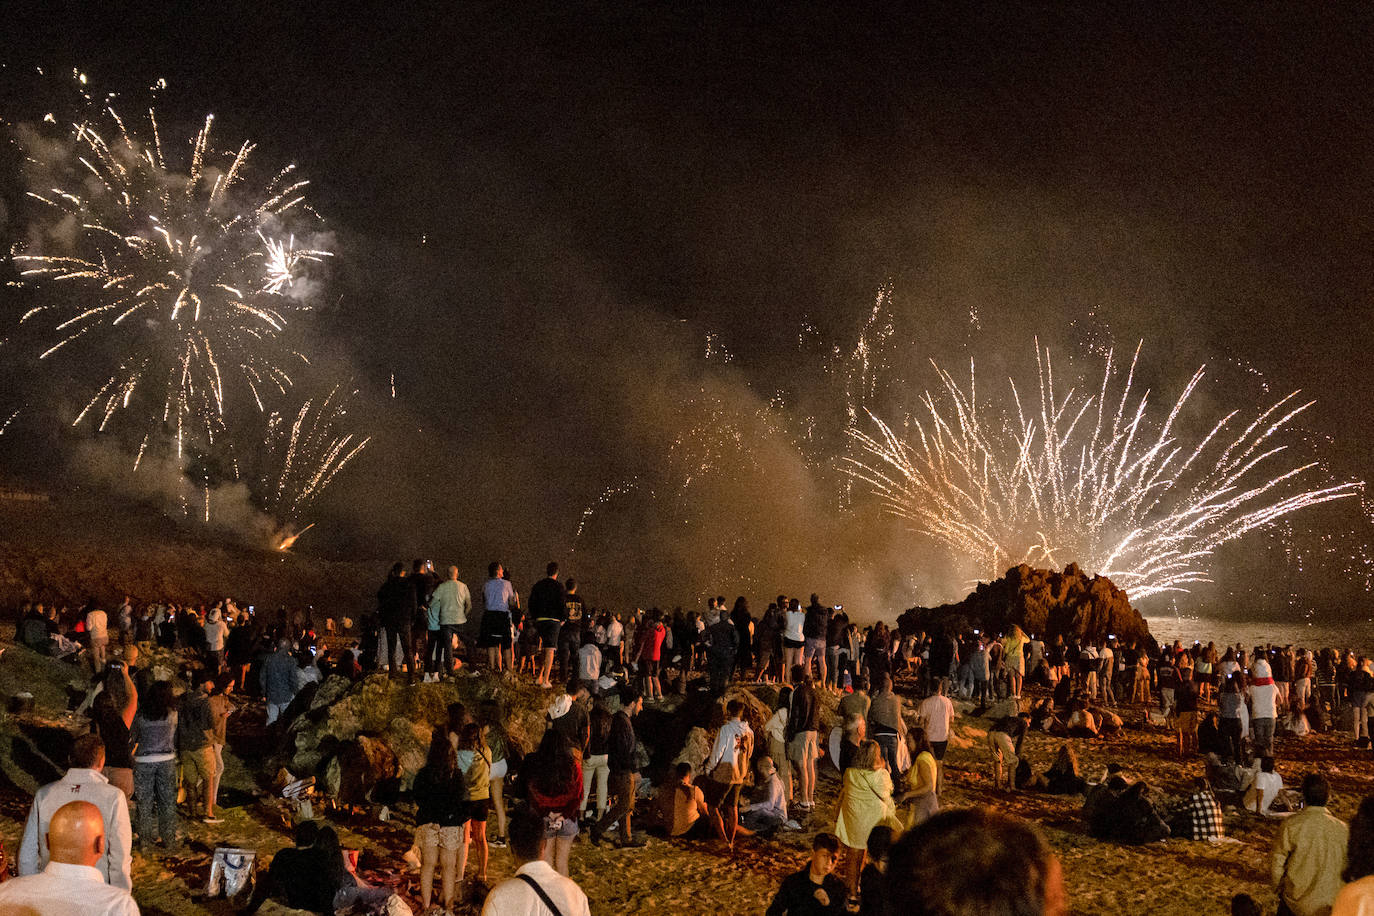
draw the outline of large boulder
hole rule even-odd
[[[542,735],[548,694],[522,684],[506,683],[488,676],[463,678],[436,684],[407,684],[376,673],[358,682],[337,676],[326,679],[302,706],[288,727],[280,763],[297,776],[316,775],[326,795],[349,794],[337,774],[339,756],[357,753],[359,738],[384,746],[389,757],[384,761],[369,749],[367,769],[376,780],[398,778],[402,787],[408,789],[426,757],[432,730],[445,724],[449,704],[461,701],[474,716],[485,701],[496,700],[504,711],[503,720],[511,746],[527,752]]]
[[[903,633],[939,630],[963,631],[974,627],[992,633],[1006,633],[1012,625],[1049,640],[1057,636],[1075,639],[1105,640],[1110,634],[1127,643],[1151,641],[1149,630],[1144,618],[1130,604],[1127,594],[1103,576],[1088,576],[1074,563],[1061,572],[1032,568],[1023,564],[1010,568],[1004,577],[992,583],[981,583],[964,601],[932,608],[911,608],[897,620]]]

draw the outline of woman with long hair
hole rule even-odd
[[[489,787],[489,795],[496,818],[496,835],[491,841],[492,846],[503,849],[507,844],[507,812],[504,797],[504,779],[508,775],[509,765],[507,757],[507,735],[504,725],[505,716],[500,701],[494,698],[482,700],[478,713],[478,721],[486,730],[486,742],[492,759]]]
[[[470,818],[467,822],[467,840],[474,845],[476,870],[475,880],[484,886],[487,881],[488,847],[486,836],[487,817],[490,811],[490,788],[491,756],[485,740],[486,728],[475,721],[463,725],[459,735],[456,762],[466,781],[468,793]]]
[[[325,826],[320,829],[315,845],[321,856],[327,884],[333,891],[333,911],[344,911],[357,912],[356,907],[361,907],[361,912],[393,914],[410,912],[408,906],[388,887],[370,885],[355,873],[355,858],[344,852],[334,827]]]
[[[907,790],[898,801],[898,805],[910,804],[906,818],[905,829],[910,829],[922,823],[938,812],[937,783],[938,767],[924,728],[917,726],[910,729],[906,739],[913,763],[906,776]]]
[[[530,774],[526,783],[531,805],[545,820],[545,839],[543,858],[560,874],[567,877],[571,847],[578,833],[578,818],[583,786],[581,753],[560,729],[548,728],[538,748],[525,762],[525,772]]]
[[[429,912],[436,862],[441,866],[443,908],[447,911],[454,908],[456,876],[465,872],[467,855],[466,826],[469,819],[467,782],[458,768],[456,754],[447,734],[441,729],[434,729],[425,765],[417,772],[413,786],[413,796],[417,805],[415,845],[421,850],[420,896],[423,911]]]
[[[1218,710],[1221,735],[1229,757],[1237,764],[1243,766],[1247,763],[1244,752],[1242,709],[1244,700],[1241,688],[1241,675],[1235,673],[1226,678],[1218,698]]]
[[[872,829],[880,823],[889,820],[895,821],[895,807],[892,796],[893,786],[891,777],[877,742],[867,738],[862,742],[851,766],[845,770],[839,799],[835,832],[844,848],[845,856],[844,878],[853,902],[857,901],[860,875],[864,864],[868,837]]]
[[[1368,916],[1374,912],[1374,796],[1367,796],[1361,802],[1357,811],[1350,824],[1345,867],[1340,877],[1347,883],[1337,895],[1330,916]]]
[[[129,743],[133,753],[135,791],[137,798],[138,841],[140,845],[152,841],[155,816],[159,842],[170,850],[177,847],[178,818],[176,808],[177,783],[175,735],[178,719],[171,681],[158,681],[140,702],[129,729]]]

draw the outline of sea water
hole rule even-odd
[[[1144,616],[1152,634],[1159,642],[1170,643],[1179,639],[1186,647],[1196,640],[1204,644],[1212,642],[1221,647],[1238,643],[1247,648],[1264,645],[1284,646],[1290,644],[1296,647],[1316,649],[1327,647],[1351,649],[1361,654],[1374,656],[1374,618],[1357,620],[1339,624],[1303,619],[1285,620],[1244,621],[1194,616]]]

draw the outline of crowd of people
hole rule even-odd
[[[439,912],[486,898],[485,913],[520,912],[501,902],[554,893],[569,915],[587,910],[586,898],[567,877],[576,839],[632,850],[646,845],[645,829],[670,841],[707,841],[731,851],[739,838],[821,826],[808,867],[785,880],[769,913],[882,912],[895,893],[936,894],[934,877],[919,880],[922,844],[1014,842],[1044,853],[1032,886],[1020,885],[1050,913],[1063,903],[1056,863],[1033,828],[984,813],[939,811],[957,705],[989,722],[984,750],[993,787],[1085,794],[1084,817],[1094,834],[1130,842],[1170,835],[1206,839],[1222,835],[1225,803],[1261,816],[1288,816],[1275,849],[1275,884],[1291,911],[1307,916],[1312,899],[1374,893],[1360,859],[1360,816],[1350,832],[1350,863],[1334,854],[1337,820],[1324,813],[1325,783],[1308,777],[1299,792],[1282,786],[1274,740],[1343,728],[1365,748],[1374,700],[1374,671],[1368,659],[1346,652],[1094,639],[1043,638],[1011,625],[1005,633],[903,630],[880,622],[861,628],[837,605],[780,595],[756,618],[746,598],[710,598],[704,611],[598,610],[553,562],[523,600],[501,563],[492,563],[480,590],[469,589],[454,566],[441,578],[429,562],[396,563],[366,612],[353,617],[282,609],[267,614],[227,599],[208,607],[124,603],[115,611],[26,606],[15,636],[24,646],[91,666],[93,686],[77,711],[89,714],[92,733],[76,742],[68,775],[36,796],[19,857],[21,875],[39,877],[54,863],[93,866],[108,887],[129,890],[131,852],[176,851],[187,816],[215,825],[227,730],[241,693],[262,696],[267,730],[280,729],[300,692],[334,674],[356,679],[378,670],[414,684],[486,673],[550,690],[546,729],[536,749],[522,757],[509,747],[500,703],[489,701],[471,717],[461,703],[451,706],[411,787],[421,908]],[[1046,774],[1037,775],[1022,749],[1028,733],[1095,739],[1120,731],[1131,715],[1171,731],[1178,755],[1202,763],[1198,783],[1166,804],[1118,771],[1085,780],[1067,742]],[[407,912],[392,888],[368,886],[328,825],[305,821],[293,847],[277,854],[256,891],[312,911]],[[676,762],[648,794],[640,787],[651,764],[634,722],[645,705],[700,689],[721,696],[732,683],[776,685],[777,702],[757,735],[739,699],[729,700],[705,760]],[[488,887],[489,849],[509,846],[521,863],[517,886]],[[828,759],[840,776],[834,811],[817,811],[818,773]],[[968,912],[978,893],[966,888],[928,912]],[[65,834],[83,830],[81,851],[51,838],[54,821]],[[99,813],[100,839],[95,844],[89,810],[60,813],[77,803]],[[142,659],[155,646],[164,661]]]

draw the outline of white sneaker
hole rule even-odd
[[[784,829],[794,831],[800,831],[802,828],[800,824],[794,819],[790,819],[784,823]]]

